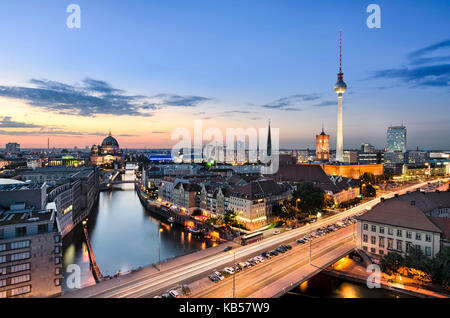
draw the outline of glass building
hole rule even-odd
[[[387,133],[387,152],[405,152],[406,150],[406,127],[402,125],[403,126],[393,126],[388,128]]]

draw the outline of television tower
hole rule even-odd
[[[343,80],[342,63],[342,31],[340,31],[340,52],[339,56],[340,60],[339,68],[339,72],[337,75],[337,81],[333,88],[338,95],[338,112],[337,133],[336,156],[336,161],[343,162],[343,134],[342,111],[342,102],[343,94],[346,90],[347,86]]]

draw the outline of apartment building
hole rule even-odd
[[[424,195],[418,192],[412,196],[409,194],[402,196],[397,196],[391,199],[384,200],[367,212],[358,218],[357,235],[357,243],[359,248],[362,249],[375,258],[380,257],[390,252],[396,252],[402,254],[407,253],[412,246],[420,248],[425,255],[433,259],[444,244],[446,239],[446,235],[441,226],[426,214],[423,209],[429,209],[421,203],[413,199]]]
[[[62,275],[62,243],[61,234],[57,220],[56,211],[51,209],[45,210],[40,210],[22,203],[12,205],[7,209],[0,211],[0,298],[21,297],[51,297],[61,293]]]

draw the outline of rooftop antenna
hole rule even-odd
[[[339,72],[342,73],[342,32],[341,30],[339,31],[340,35],[340,52],[339,56],[340,60],[339,67]]]

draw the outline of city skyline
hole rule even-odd
[[[3,111],[0,120],[0,143],[17,142],[24,148],[46,148],[49,136],[52,146],[59,148],[91,146],[100,142],[110,129],[124,148],[166,148],[177,142],[169,140],[171,131],[178,127],[192,128],[194,119],[203,119],[205,127],[266,127],[270,119],[274,128],[280,127],[280,148],[314,148],[316,134],[320,133],[322,121],[332,146],[336,144],[337,101],[333,86],[338,68],[339,41],[338,32],[342,30],[345,38],[343,66],[349,85],[344,102],[344,149],[356,149],[366,142],[381,148],[386,147],[386,129],[393,123],[403,122],[408,129],[408,149],[450,149],[447,123],[450,118],[446,109],[449,93],[450,66],[447,12],[450,4],[442,2],[430,4],[423,1],[414,1],[415,7],[382,1],[382,29],[370,29],[365,26],[367,3],[349,3],[343,8],[331,1],[318,4],[302,2],[249,1],[242,3],[231,1],[220,4],[202,1],[188,4],[176,0],[176,12],[168,3],[132,1],[126,4],[80,2],[82,22],[81,29],[75,30],[66,28],[66,4],[50,1],[43,5],[16,2],[0,10],[1,35],[7,45],[0,53],[0,65],[3,75],[0,81],[0,101]],[[5,25],[13,26],[16,31],[12,35]],[[420,14],[422,24],[415,19]]]

